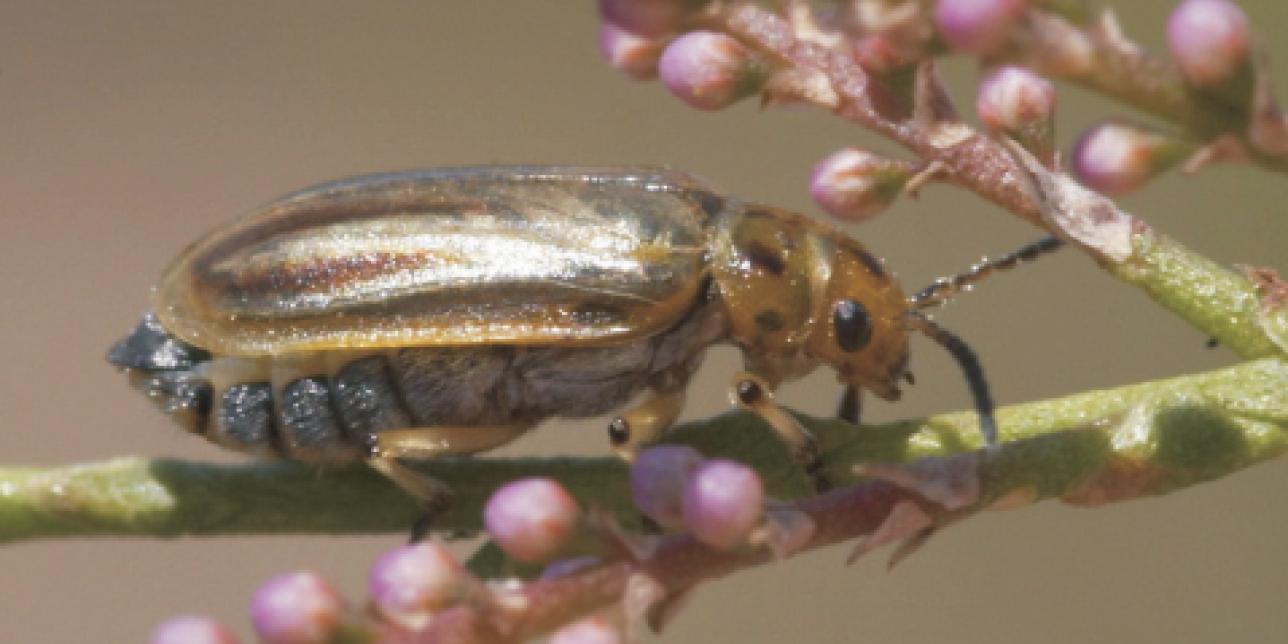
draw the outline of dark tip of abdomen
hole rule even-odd
[[[112,346],[106,356],[110,363],[121,368],[154,371],[166,371],[190,369],[197,364],[209,360],[211,356],[209,352],[184,342],[166,331],[153,313],[147,313],[130,334]]]
[[[142,369],[130,371],[130,380],[132,385],[150,399],[154,401],[161,410],[186,430],[202,435],[206,430],[213,403],[213,392],[211,384],[206,380],[193,376],[189,371],[147,371]]]

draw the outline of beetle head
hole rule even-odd
[[[779,382],[806,374],[821,363],[835,368],[842,382],[867,389],[891,401],[899,397],[898,380],[904,375],[907,359],[907,331],[904,315],[907,308],[902,292],[880,262],[855,241],[835,230],[796,213],[750,204],[720,224],[714,246],[713,271],[723,301],[732,339],[743,348],[748,368],[776,386]]]
[[[807,345],[810,354],[835,369],[841,382],[866,389],[887,400],[897,400],[901,394],[897,383],[905,375],[908,359],[908,331],[904,317],[907,309],[904,296],[896,281],[886,271],[881,261],[852,239],[837,236],[828,260],[829,268],[824,291],[816,305],[815,320]]]

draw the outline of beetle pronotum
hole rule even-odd
[[[506,443],[550,416],[597,416],[619,408],[647,389],[648,397],[609,423],[612,443],[624,457],[657,438],[679,416],[688,382],[707,346],[727,340],[741,348],[749,375],[735,379],[736,397],[767,420],[808,464],[813,459],[809,435],[770,401],[770,390],[825,363],[848,389],[842,416],[856,416],[859,388],[895,400],[906,373],[908,330],[922,331],[948,348],[966,371],[988,443],[996,442],[991,401],[977,361],[965,344],[917,313],[991,270],[1049,249],[1022,251],[907,299],[879,260],[842,232],[802,215],[720,196],[689,175],[658,168],[475,167],[364,176],[324,184],[285,197],[195,242],[167,269],[153,295],[153,310],[107,357],[183,426],[219,445],[255,454],[318,462],[365,460],[434,510],[451,498],[446,487],[405,467],[398,459],[478,452]]]

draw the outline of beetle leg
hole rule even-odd
[[[423,513],[412,528],[411,542],[420,541],[425,537],[434,518],[450,507],[455,494],[448,485],[437,479],[405,465],[400,459],[425,459],[452,454],[464,454],[487,450],[511,441],[528,429],[528,425],[507,426],[413,428],[381,431],[371,434],[366,462],[374,469],[384,475],[422,505]]]
[[[857,387],[853,385],[847,385],[844,389],[842,398],[840,402],[837,414],[838,419],[845,421],[853,425],[859,425],[862,411],[862,403],[861,390]]]
[[[686,397],[685,390],[683,386],[673,390],[654,390],[650,397],[611,421],[609,425],[609,438],[615,452],[626,461],[631,461],[639,449],[658,440],[662,435],[678,418],[683,408]]]
[[[758,376],[745,372],[736,376],[733,382],[731,396],[736,404],[754,413],[770,426],[788,447],[797,461],[812,480],[817,491],[822,492],[832,488],[823,470],[816,438],[785,410],[774,402],[771,387]]]

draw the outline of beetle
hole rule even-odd
[[[770,391],[825,364],[847,389],[844,415],[855,421],[859,389],[895,401],[907,372],[909,331],[922,331],[948,348],[967,373],[987,442],[996,442],[991,401],[976,357],[965,344],[917,312],[970,282],[970,276],[937,284],[910,301],[879,259],[845,233],[800,214],[722,196],[691,175],[663,168],[493,166],[452,168],[354,177],[292,193],[192,243],[165,271],[153,293],[152,310],[107,356],[183,427],[221,446],[257,455],[323,463],[365,460],[424,503],[429,514],[446,506],[451,490],[405,466],[401,460],[480,452],[508,442],[549,417],[595,417],[618,409],[646,390],[649,395],[609,423],[611,443],[625,458],[660,436],[679,416],[688,383],[708,346],[729,341],[742,349],[747,371],[732,386],[738,401],[767,419],[808,467],[815,459],[809,434],[771,403]]]

